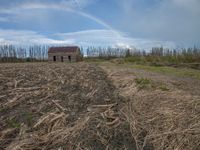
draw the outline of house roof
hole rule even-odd
[[[57,53],[60,52],[58,53],[67,52],[77,52],[77,50],[81,49],[77,46],[67,46],[65,47],[50,47],[48,51],[48,53]]]

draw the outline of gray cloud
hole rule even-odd
[[[122,15],[125,16],[123,20],[119,22],[118,29],[127,29],[126,31],[130,33],[133,36],[139,36],[144,38],[164,40],[173,41],[178,42],[176,43],[182,42],[186,44],[191,44],[200,43],[199,38],[200,40],[200,29],[199,31],[200,23],[200,0],[155,0],[155,2],[139,9],[140,7],[138,3],[140,3],[139,0],[121,0],[120,2],[123,9]]]

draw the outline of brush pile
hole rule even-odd
[[[0,149],[15,150],[26,150],[35,149],[39,150],[52,149],[58,150],[101,149],[135,149],[135,144],[130,132],[129,126],[125,120],[122,113],[119,111],[123,102],[123,98],[119,96],[117,91],[100,67],[83,63],[73,64],[67,64],[59,63],[55,64],[41,63],[32,63],[30,64],[1,64],[0,67]]]

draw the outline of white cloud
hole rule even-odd
[[[200,32],[199,28],[200,24],[200,0],[153,0],[152,3],[145,3],[140,0],[120,0],[122,8],[122,16],[124,16],[118,23],[118,28],[123,29],[130,33],[133,36],[137,35],[144,38],[153,39],[166,40],[173,41],[177,43],[184,43],[187,45],[192,45],[196,43],[200,43],[199,38],[200,40]]]
[[[22,10],[35,10],[39,9],[50,10],[60,10],[69,12],[74,13],[81,16],[89,19],[95,22],[108,29],[118,32],[119,31],[114,30],[111,26],[102,20],[94,16],[83,11],[82,12],[82,8],[83,8],[94,2],[98,1],[96,0],[65,0],[61,1],[48,3],[44,2],[29,2],[21,3],[16,6],[11,6],[7,8],[1,8],[0,11],[0,15],[1,13],[5,14],[16,15],[18,16],[15,21],[19,20],[17,19],[24,15],[24,11],[22,14]]]
[[[13,44],[18,45],[18,44],[22,45],[35,44],[73,44],[73,41],[71,40],[59,40],[51,39],[45,36],[33,31],[19,30],[4,30],[0,29],[0,44]]]
[[[63,45],[67,45],[94,46],[103,46],[108,47],[106,46],[117,47],[131,48],[133,47],[135,48],[148,50],[152,48],[152,47],[159,46],[169,47],[170,48],[175,47],[175,44],[171,42],[155,41],[153,41],[145,39],[137,39],[131,38],[124,34],[120,35],[116,33],[111,30],[88,30],[70,33],[59,33],[55,35],[51,35],[58,38],[55,39],[49,38],[45,36],[33,31],[21,30],[4,30],[0,29],[0,44],[29,45],[34,44],[38,44]]]
[[[124,34],[119,34],[110,30],[84,30],[86,31],[82,31],[70,33],[60,33],[56,35],[61,38],[63,40],[67,40],[74,39],[75,43],[82,45],[104,46],[121,47],[129,48],[131,47],[135,47],[135,48],[148,50],[152,48],[153,47],[161,46],[170,48],[174,48],[175,46],[176,45],[172,42],[164,41],[160,41],[150,40],[146,39],[132,38]]]
[[[100,19],[94,16],[83,11],[83,9],[90,5],[94,1],[90,0],[65,0],[63,1],[54,2],[36,1],[31,1],[24,3],[19,3],[15,6],[10,6],[6,8],[0,8],[0,14],[3,13],[10,15],[16,15],[20,17],[24,15],[23,9],[31,12],[32,10],[37,11],[38,9],[43,10],[58,10],[70,12],[74,13],[87,18],[94,21],[99,24],[103,26],[106,30],[89,30],[72,33],[59,34],[60,40],[49,39],[48,37],[39,34],[35,32],[33,33],[27,33],[27,35],[31,35],[30,37],[26,37],[27,41],[22,34],[13,38],[0,35],[1,41],[18,41],[23,43],[27,42],[42,43],[64,43],[86,45],[100,45],[102,44],[107,45],[118,46],[117,45],[126,47],[132,45],[138,48],[147,49],[154,46],[158,46],[162,45],[168,47],[175,47],[175,44],[172,42],[164,42],[164,40],[176,41],[189,40],[199,39],[199,32],[200,20],[196,17],[200,15],[199,10],[199,6],[200,0],[154,0],[157,1],[156,6],[144,10],[142,9],[139,11],[134,9],[136,2],[141,0],[120,0],[124,11],[119,10],[122,15],[119,20],[119,24],[123,24],[121,29],[118,25],[116,25],[119,29],[127,31],[131,35],[135,37],[136,33],[138,37],[144,37],[142,38],[132,38],[116,30],[111,26],[107,23]],[[149,39],[159,39],[157,40],[146,40]],[[4,31],[8,33],[8,30]],[[14,31],[12,29],[12,35]]]

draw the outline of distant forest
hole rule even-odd
[[[25,62],[42,61],[46,61],[48,57],[48,50],[49,46],[42,45],[38,45],[22,47],[11,45],[1,45],[0,48],[0,61],[3,62]]]
[[[147,52],[148,51],[134,49],[122,48],[113,48],[109,47],[105,48],[101,47],[94,47],[92,46],[87,48],[84,51],[82,47],[81,46],[81,51],[82,55],[88,58],[113,59],[111,58],[130,58],[130,61],[133,61],[146,58],[144,59],[147,61],[153,58],[154,58],[154,61],[161,59],[165,59],[176,62],[190,63],[195,62],[200,62],[200,48],[195,47],[184,49],[186,48],[178,49],[168,49],[161,47],[156,47]],[[11,45],[1,45],[0,48],[0,62],[26,62],[43,61],[47,61],[48,57],[48,50],[49,46],[45,45],[37,45],[22,47]]]

